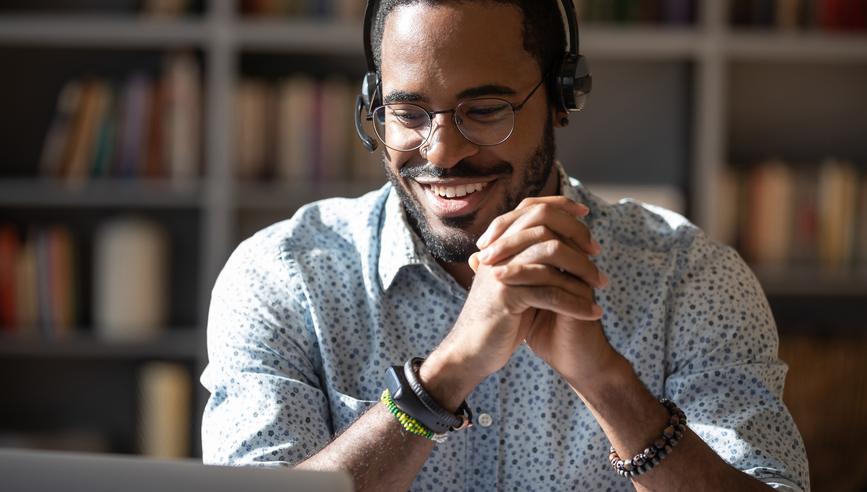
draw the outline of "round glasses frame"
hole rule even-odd
[[[433,121],[435,116],[439,114],[451,114],[456,126],[460,132],[462,136],[475,145],[484,146],[495,146],[503,143],[511,136],[514,131],[515,119],[515,113],[523,108],[526,103],[541,86],[547,78],[547,73],[544,78],[540,81],[520,104],[515,106],[509,102],[499,98],[478,98],[464,101],[459,104],[454,109],[438,111],[428,111],[424,108],[415,104],[409,103],[389,103],[369,110],[366,116],[367,121],[373,122],[375,112],[379,111],[383,111],[389,107],[398,106],[412,106],[418,108],[420,112],[426,115],[428,119],[428,134],[419,144],[411,148],[403,149],[393,147],[387,143],[385,138],[380,133],[375,122],[372,125],[376,134],[379,139],[387,148],[399,152],[408,152],[416,150],[422,147],[430,138],[433,133]],[[511,127],[507,135],[499,141],[494,143],[480,143],[475,141],[466,134],[461,122],[457,115],[458,110],[465,104],[476,103],[480,101],[495,101],[500,102],[511,109],[512,113],[512,118]]]

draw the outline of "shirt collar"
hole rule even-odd
[[[422,264],[421,249],[416,243],[416,238],[406,219],[403,205],[393,185],[384,204],[384,218],[381,229],[380,242],[380,249],[378,261],[378,271],[383,291],[388,289],[400,269],[405,266]]]
[[[411,265],[421,265],[426,267],[435,277],[448,284],[456,295],[466,295],[466,291],[441,267],[427,250],[423,242],[415,233],[407,221],[405,209],[399,196],[392,184],[383,209],[384,214],[380,234],[380,248],[378,262],[378,272],[383,291],[387,291],[401,269]],[[559,193],[575,201],[582,202],[582,197],[576,186],[578,182],[569,178],[559,161],[555,160],[554,165],[559,175]]]

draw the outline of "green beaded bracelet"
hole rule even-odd
[[[388,389],[385,389],[381,396],[381,402],[386,405],[389,411],[399,419],[403,427],[407,431],[425,438],[433,440],[439,443],[443,442],[448,438],[447,434],[437,434],[425,427],[414,418],[403,412],[396,406],[390,394]]]

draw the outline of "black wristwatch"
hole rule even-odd
[[[435,433],[442,434],[449,430],[458,430],[470,425],[472,421],[472,414],[465,400],[458,410],[462,414],[450,414],[441,407],[430,395],[426,393],[416,377],[416,373],[423,359],[416,358],[408,361],[405,366],[393,365],[386,370],[386,386],[396,406],[402,411]],[[411,376],[407,379],[407,370]]]

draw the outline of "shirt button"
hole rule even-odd
[[[487,413],[483,413],[478,416],[478,424],[485,428],[489,427],[493,422],[493,418]]]

